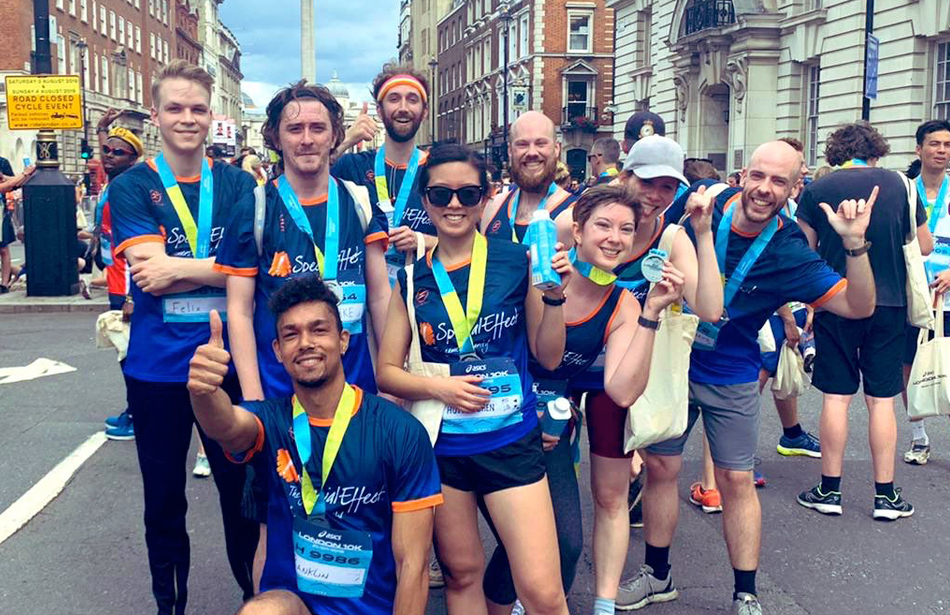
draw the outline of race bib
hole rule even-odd
[[[362,284],[342,282],[339,287],[341,295],[338,305],[338,308],[343,326],[351,334],[361,334],[363,331],[362,322],[366,304],[366,287]]]
[[[293,538],[296,576],[298,589],[304,593],[335,598],[360,598],[363,594],[373,553],[371,536],[367,532],[338,530],[328,527],[325,523],[308,521],[295,516],[293,526]]]
[[[405,265],[406,259],[405,255],[397,251],[394,247],[390,246],[385,255],[387,271],[391,288],[395,286],[399,270],[403,269]]]
[[[452,407],[446,407],[443,416],[442,432],[449,434],[464,434],[489,433],[522,422],[522,393],[521,380],[513,361],[507,358],[496,358],[484,360],[462,361],[450,365],[450,372],[452,376],[479,375],[484,379],[477,385],[491,392],[490,400],[484,408],[477,412],[465,412]]]
[[[711,323],[700,321],[697,330],[692,347],[694,349],[709,351],[715,350],[719,334],[722,328],[730,320],[724,311],[718,323]]]
[[[194,291],[174,294],[164,297],[162,301],[163,311],[163,321],[167,323],[209,323],[209,315],[211,310],[218,310],[222,320],[226,320],[226,299],[225,290],[212,287],[203,287]]]

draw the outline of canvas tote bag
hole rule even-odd
[[[781,400],[801,396],[808,388],[810,383],[804,369],[804,361],[798,347],[790,347],[787,343],[783,343],[780,353],[776,372],[771,387],[774,397]]]
[[[933,340],[929,338],[929,330],[921,329],[918,338],[918,345],[907,388],[907,410],[910,420],[941,415],[950,415],[950,338],[944,337],[944,301],[940,296]]]
[[[923,259],[916,233],[916,209],[918,197],[915,183],[903,175],[899,174],[903,181],[907,192],[907,201],[910,213],[909,222],[910,229],[907,241],[903,246],[903,251],[906,270],[907,321],[913,326],[932,331],[934,327],[934,315]]]
[[[687,425],[689,389],[688,375],[691,349],[699,321],[697,316],[683,313],[680,305],[673,304],[663,311],[662,324],[656,333],[650,365],[650,373],[644,393],[628,408],[624,437],[624,449],[625,453],[680,436],[684,433]],[[659,247],[668,254],[672,253],[673,239],[682,226],[671,224],[664,230]]]

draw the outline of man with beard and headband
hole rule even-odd
[[[432,538],[434,509],[444,501],[435,457],[423,424],[398,406],[346,382],[342,358],[352,337],[343,324],[335,293],[315,274],[291,279],[271,296],[269,304],[276,333],[272,349],[293,383],[293,395],[234,404],[220,388],[232,358],[224,348],[222,321],[212,312],[209,341],[197,349],[190,363],[188,387],[199,423],[238,463],[259,458],[266,474],[269,528],[267,562],[261,582],[261,592],[242,606],[238,615],[351,615],[423,615],[427,601],[426,562]]]
[[[435,229],[422,206],[416,179],[419,167],[425,164],[427,154],[416,147],[416,135],[422,123],[428,116],[428,81],[423,74],[407,66],[387,64],[373,82],[372,92],[386,132],[384,143],[378,150],[369,149],[341,156],[332,167],[334,177],[366,186],[373,204],[378,206],[388,220],[389,248],[386,254],[386,260],[390,283],[394,284],[396,274],[409,257],[414,258],[422,243],[427,250],[435,245]],[[372,141],[377,129],[376,122],[368,115],[364,103],[364,111],[347,131],[344,139],[335,151],[343,152],[364,141]]]
[[[904,388],[901,364],[907,315],[907,280],[903,246],[908,236],[916,233],[923,255],[931,253],[933,242],[927,222],[929,216],[919,200],[913,204],[913,221],[904,180],[899,173],[877,167],[878,160],[890,151],[886,139],[869,123],[860,121],[838,128],[826,141],[825,157],[829,164],[844,167],[808,185],[802,193],[796,218],[810,244],[839,273],[849,266],[848,249],[820,211],[825,204],[863,195],[873,187],[881,197],[866,235],[874,247],[870,254],[877,292],[870,317],[856,322],[827,313],[817,313],[814,319],[816,354],[812,384],[823,393],[820,433],[822,449],[820,484],[798,495],[798,504],[824,514],[842,515],[841,479],[848,426],[848,407],[862,380],[868,414],[868,434],[875,487],[872,509],[874,519],[894,520],[912,515],[914,508],[893,485],[897,432],[894,399]]]
[[[497,196],[485,207],[480,226],[481,232],[490,238],[503,238],[519,243],[523,241],[534,210],[547,209],[558,228],[558,239],[567,247],[573,245],[572,231],[573,223],[570,207],[577,197],[559,186],[554,181],[561,148],[556,138],[554,123],[539,111],[530,111],[520,115],[511,126],[509,148],[510,169],[512,181],[516,188]]]
[[[671,577],[669,553],[678,518],[677,478],[682,466],[682,453],[691,428],[701,414],[722,496],[724,534],[734,574],[733,614],[758,615],[763,611],[756,595],[755,579],[760,550],[761,510],[752,479],[758,429],[760,402],[757,380],[760,362],[757,332],[779,306],[794,300],[807,302],[846,318],[866,318],[874,308],[875,288],[864,236],[878,192],[875,187],[866,199],[842,201],[835,212],[823,203],[822,210],[849,252],[845,280],[811,250],[797,225],[780,214],[802,172],[797,152],[784,142],[769,142],[756,149],[743,176],[741,189],[729,188],[716,197],[712,226],[718,263],[725,282],[723,318],[717,323],[701,323],[692,349],[690,371],[689,427],[681,437],[647,447],[644,457],[648,469],[643,498],[645,562],[637,576],[621,584],[617,600],[618,609],[629,610],[675,599],[678,594]],[[688,234],[695,237],[690,223],[686,222]],[[709,182],[699,182],[692,191]]]

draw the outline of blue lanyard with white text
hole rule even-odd
[[[724,291],[724,307],[728,307],[755,263],[761,255],[778,228],[778,220],[777,215],[756,238],[752,245],[747,249],[743,257],[729,278]],[[726,211],[721,220],[718,227],[715,245],[717,260],[721,272],[725,276],[726,264],[726,257],[733,216],[736,206],[734,205]]]
[[[928,217],[929,226],[931,233],[935,232],[936,227],[942,217],[947,214],[946,202],[947,192],[950,187],[950,179],[945,175],[942,183],[934,202],[932,203],[927,199],[926,188],[920,175],[916,178],[918,193],[925,205]]]
[[[325,251],[321,252],[315,240],[310,222],[293,189],[287,180],[285,175],[281,175],[278,181],[278,189],[283,202],[298,228],[308,236],[313,244],[318,267],[324,280],[336,280],[338,271],[339,229],[339,199],[337,182],[333,177],[329,177],[325,233]]]
[[[102,261],[107,266],[114,264],[112,253],[111,237],[102,232],[102,226],[104,214],[104,207],[108,200],[109,185],[107,183],[101,194],[95,210],[95,228],[98,230]]]
[[[410,196],[414,188],[415,178],[419,165],[421,154],[419,148],[414,148],[413,152],[406,169],[394,206],[394,226],[400,226]],[[378,149],[375,157],[374,168],[374,174],[376,179],[377,195],[378,200],[389,200],[391,196],[386,178],[386,161],[384,145]]]
[[[203,259],[208,257],[210,253],[210,241],[212,226],[213,202],[213,179],[207,158],[203,159],[200,178],[200,190],[198,220],[197,226],[188,207],[174,174],[161,153],[154,160],[156,168],[166,192],[169,197],[182,225],[194,258]]]
[[[520,243],[517,238],[516,230],[516,221],[519,204],[520,202],[521,190],[519,187],[514,196],[510,207],[509,222],[512,234],[512,241],[516,243]],[[557,190],[557,184],[552,182],[546,195],[540,201],[537,210],[544,209],[547,201]]]
[[[101,227],[103,217],[104,207],[108,199],[109,184],[107,184],[104,188],[101,194],[95,210],[94,222],[96,227]]]

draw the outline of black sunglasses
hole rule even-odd
[[[469,207],[473,207],[477,205],[481,202],[484,191],[481,186],[465,186],[456,189],[440,186],[430,186],[425,189],[426,198],[431,205],[438,207],[447,207],[451,202],[454,195],[462,206]]]
[[[102,145],[102,153],[105,155],[110,155],[123,156],[121,155],[129,156],[133,156],[134,153],[124,149],[120,148],[111,148],[107,145]]]

